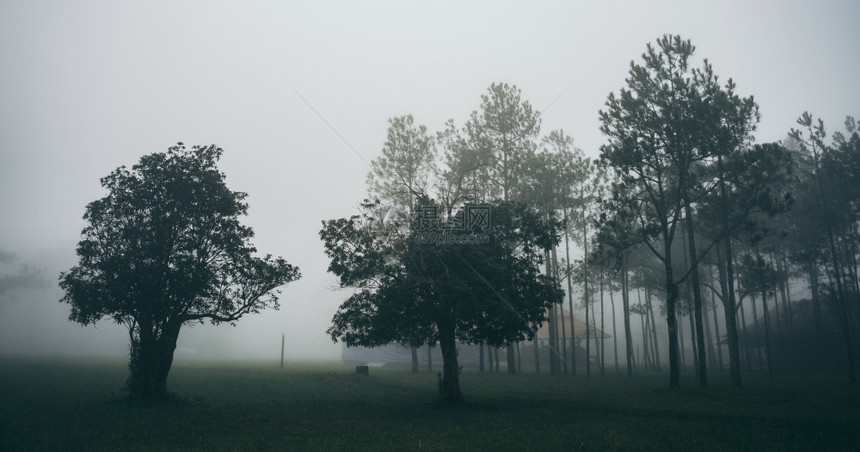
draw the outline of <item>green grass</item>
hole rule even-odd
[[[354,368],[335,364],[290,364],[287,369],[251,363],[177,363],[169,379],[170,389],[183,397],[181,401],[145,406],[124,401],[121,388],[126,377],[126,362],[118,360],[62,360],[53,362],[0,358],[0,450],[405,450],[485,450],[489,451],[574,450],[856,450],[860,441],[860,391],[837,378],[780,376],[772,386],[758,376],[746,376],[746,389],[734,390],[724,375],[713,375],[708,389],[699,389],[689,375],[680,390],[668,390],[666,376],[609,377],[485,374],[466,369],[460,381],[467,401],[461,405],[438,404],[436,373],[411,373],[406,369],[371,368],[369,377],[354,375]]]

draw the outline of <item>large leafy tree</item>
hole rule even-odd
[[[79,263],[60,275],[60,286],[66,292],[61,301],[71,305],[70,320],[89,326],[106,317],[127,327],[131,341],[128,388],[133,396],[144,398],[161,397],[167,395],[166,382],[180,330],[183,325],[209,320],[214,324],[235,322],[245,315],[279,306],[277,288],[300,277],[299,270],[279,257],[254,257],[256,250],[250,243],[253,230],[238,221],[247,211],[246,194],[229,190],[225,184],[225,175],[216,167],[223,150],[215,146],[196,146],[189,150],[180,142],[166,152],[143,156],[132,168],[120,167],[101,179],[101,185],[109,191],[106,196],[87,205],[84,217],[86,224],[77,248]]]
[[[479,227],[469,227],[469,206],[464,206],[466,226],[447,230],[443,236],[430,234],[422,230],[422,217],[413,222],[407,240],[389,240],[390,229],[372,214],[356,215],[349,218],[324,221],[320,235],[331,262],[328,270],[339,276],[341,287],[354,287],[357,291],[341,305],[328,332],[333,340],[343,340],[349,345],[379,345],[394,341],[407,342],[413,333],[425,338],[429,332],[439,344],[443,358],[441,398],[452,402],[461,399],[456,342],[481,343],[497,346],[533,337],[551,304],[561,302],[563,293],[556,282],[540,274],[541,251],[557,243],[557,224],[547,222],[529,208],[511,203],[497,203],[480,209],[489,209],[490,221]],[[422,204],[444,221],[457,221],[458,211],[446,218],[446,211],[425,198]]]

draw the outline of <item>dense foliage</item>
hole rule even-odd
[[[132,168],[120,167],[100,181],[109,194],[87,205],[84,219],[87,223],[77,248],[79,263],[60,275],[60,285],[65,293],[61,301],[71,306],[70,320],[87,325],[106,317],[128,328],[131,343],[128,388],[133,395],[144,397],[163,396],[180,328],[185,324],[208,320],[214,323],[233,323],[245,315],[278,306],[278,287],[299,278],[299,270],[281,258],[253,256],[256,250],[249,242],[254,233],[238,220],[247,213],[246,193],[230,191],[216,165],[223,151],[213,145],[186,149],[181,143],[165,152],[146,155]]]
[[[481,343],[497,346],[532,338],[550,306],[561,301],[563,293],[554,280],[540,274],[541,252],[557,243],[557,224],[544,222],[532,209],[513,203],[496,203],[490,206],[466,205],[450,217],[438,216],[440,221],[468,218],[475,209],[492,216],[488,221],[456,228],[424,230],[421,217],[405,226],[409,231],[402,240],[390,240],[390,231],[399,226],[385,225],[384,220],[365,215],[324,222],[320,234],[331,262],[329,270],[339,276],[341,287],[355,287],[357,291],[340,306],[328,331],[333,340],[343,340],[349,345],[375,346],[395,342],[408,344],[439,343],[444,361],[442,396],[448,400],[460,399],[456,342]],[[425,198],[422,212],[438,212],[438,207]],[[376,204],[365,204],[365,208],[371,209]]]

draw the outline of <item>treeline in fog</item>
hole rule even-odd
[[[725,369],[740,388],[744,371],[765,371],[774,379],[782,371],[838,369],[854,381],[858,309],[857,245],[860,186],[860,131],[851,117],[836,131],[804,111],[781,142],[757,143],[754,136],[761,112],[753,96],[740,96],[733,80],[720,78],[707,60],[695,58],[692,43],[677,36],[664,36],[646,47],[641,59],[632,63],[624,86],[609,95],[599,115],[606,142],[591,160],[563,130],[541,131],[540,116],[516,86],[494,82],[480,98],[480,105],[461,126],[451,119],[434,132],[409,115],[391,118],[384,146],[367,177],[368,196],[359,215],[325,222],[320,233],[342,286],[358,289],[340,306],[328,334],[351,345],[377,346],[393,342],[413,348],[413,370],[417,370],[417,347],[428,345],[443,348],[443,395],[458,398],[456,353],[450,351],[455,340],[480,346],[480,369],[497,369],[500,358],[514,374],[526,367],[554,373],[633,373],[669,369],[670,387],[677,387],[682,369],[690,369],[705,386],[709,372]],[[488,207],[493,225],[481,228],[467,217],[479,206]],[[482,232],[487,243],[464,240]],[[437,229],[427,230],[428,212]],[[548,327],[546,341],[536,332]],[[541,361],[540,345],[550,349]],[[572,328],[584,320],[585,332]]]

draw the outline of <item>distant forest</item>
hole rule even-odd
[[[796,124],[786,124],[786,137],[778,143],[757,143],[754,137],[760,114],[755,98],[738,96],[733,79],[721,80],[706,59],[693,65],[694,45],[678,36],[663,36],[632,64],[624,86],[609,95],[599,117],[606,140],[597,159],[589,159],[564,130],[541,131],[540,115],[515,86],[495,82],[480,99],[480,106],[461,127],[450,120],[434,134],[409,115],[390,119],[382,155],[373,161],[367,178],[368,194],[360,216],[325,222],[322,237],[342,285],[361,289],[342,305],[328,334],[353,346],[396,342],[412,348],[441,345],[440,331],[450,319],[454,338],[481,346],[480,369],[498,369],[500,349],[506,352],[509,373],[521,371],[524,358],[538,371],[631,374],[669,368],[671,388],[678,386],[681,368],[694,368],[700,384],[706,386],[709,369],[729,369],[735,386],[742,386],[742,369],[769,373],[819,370],[844,372],[854,382],[860,306],[858,239],[860,212],[860,128],[851,116],[835,131],[809,113],[801,112]],[[499,223],[510,218],[510,230],[498,232],[499,254],[475,251],[481,244],[435,243],[431,249],[414,245],[419,217],[431,207],[441,225],[461,221],[465,206],[497,208]],[[546,296],[540,320],[523,313],[533,305],[517,301],[528,289]],[[488,298],[498,298],[519,311],[518,319],[502,318],[503,305],[474,308]],[[547,282],[559,292],[532,286],[525,289],[487,280],[509,276],[524,285]],[[507,260],[523,263],[518,272],[493,266]],[[480,275],[474,281],[444,273],[460,265],[461,274]],[[528,214],[499,208],[516,204],[526,206]],[[532,343],[550,349],[543,361]],[[543,341],[536,331],[549,322],[549,332]],[[454,375],[443,347],[447,379]],[[455,256],[471,255],[465,267],[448,250]],[[515,235],[533,226],[534,236]],[[583,319],[586,331],[572,331]],[[555,238],[540,242],[543,231]],[[445,269],[426,265],[432,259]],[[449,297],[470,302],[440,301]]]

